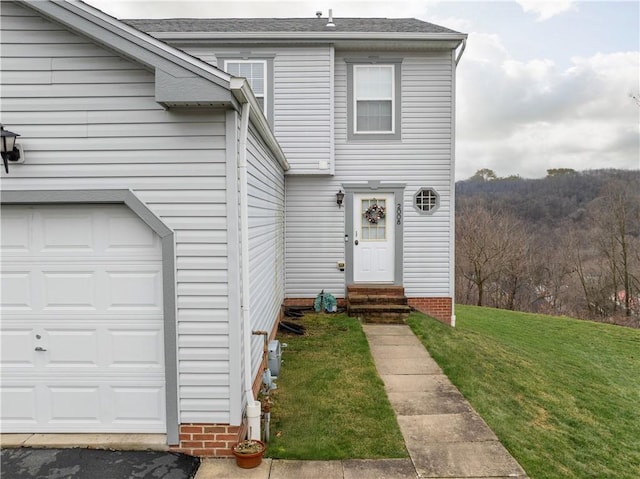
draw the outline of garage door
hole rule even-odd
[[[3,432],[165,432],[164,349],[163,336],[161,246],[158,236],[124,205],[73,206],[3,206],[1,221],[2,286],[1,309],[1,427]]]

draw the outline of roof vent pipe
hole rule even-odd
[[[328,12],[328,22],[326,26],[326,27],[335,28],[336,25],[333,22],[333,20],[332,9],[329,9]]]

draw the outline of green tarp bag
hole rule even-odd
[[[323,289],[322,292],[315,298],[314,303],[314,309],[316,312],[320,312],[324,311],[332,313],[337,311],[337,302],[335,297],[329,293],[325,293]]]

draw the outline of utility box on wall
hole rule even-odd
[[[268,367],[271,372],[271,376],[278,376],[281,366],[282,346],[279,340],[271,340],[268,345]]]

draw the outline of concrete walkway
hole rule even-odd
[[[491,430],[452,384],[412,332],[407,325],[363,325],[378,372],[384,383],[390,401],[396,413],[399,425],[411,459],[323,461],[266,460],[256,469],[242,470],[237,467],[234,460],[218,459],[204,460],[195,479],[372,479],[451,478],[463,479],[494,478],[527,479],[525,472],[501,444]]]

